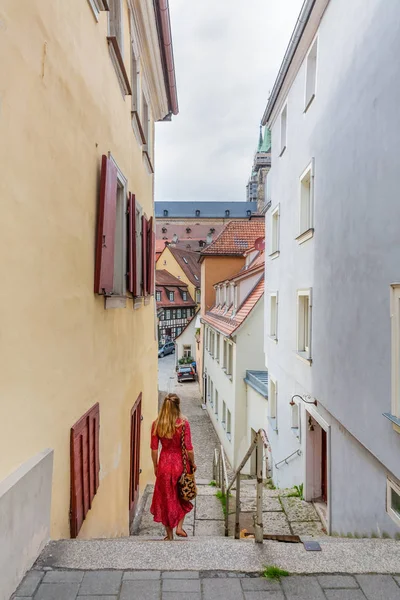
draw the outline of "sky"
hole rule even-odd
[[[246,201],[246,188],[258,140],[260,122],[302,4],[302,0],[169,0],[180,115],[172,116],[172,121],[157,123],[155,149],[155,200],[224,201]]]

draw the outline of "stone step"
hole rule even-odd
[[[222,537],[192,538],[167,542],[138,537],[97,540],[63,540],[49,543],[35,565],[35,569],[77,569],[84,570],[107,569],[136,570],[180,570],[257,572],[261,571],[264,565],[276,565],[293,573],[333,573],[337,572],[360,573],[398,573],[400,569],[400,543],[394,540],[380,539],[355,539],[319,538],[322,552],[307,552],[301,544],[290,544],[268,541],[258,544],[251,540],[238,540]]]

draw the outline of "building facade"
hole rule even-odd
[[[188,285],[164,270],[156,270],[156,300],[158,324],[158,340],[160,345],[179,336],[188,323],[194,316],[196,309],[196,304],[189,292]]]
[[[199,253],[175,247],[173,244],[167,245],[157,259],[156,266],[156,270],[165,270],[187,285],[190,296],[194,299],[197,305],[200,305],[201,292],[200,287],[201,267],[199,261],[200,257]]]
[[[29,568],[49,534],[52,538],[127,536],[140,492],[153,477],[149,451],[151,423],[157,412],[157,369],[154,309],[153,215],[154,123],[178,112],[173,68],[168,71],[165,63],[172,64],[168,9],[161,23],[159,2],[146,1],[139,3],[126,0],[17,3],[7,0],[2,3],[2,29],[0,40],[3,79],[8,83],[2,92],[1,115],[2,194],[4,209],[0,239],[4,292],[0,296],[2,320],[1,377],[1,407],[2,421],[0,479],[3,490],[14,481],[32,476],[28,489],[48,487],[52,495],[51,506],[41,502],[40,493],[16,494],[9,508],[7,545],[18,564],[0,564],[1,592],[14,591],[18,578]],[[54,452],[54,469],[36,469],[45,448]],[[49,529],[34,520],[48,508]],[[29,511],[29,532],[19,530]]]
[[[305,499],[318,501],[328,532],[394,536],[400,534],[400,439],[399,310],[400,250],[397,227],[400,217],[400,206],[397,195],[400,114],[397,107],[400,96],[400,65],[393,58],[393,43],[398,47],[399,6],[374,0],[366,5],[361,1],[321,0],[305,2],[262,120],[272,131],[272,166],[269,174],[272,204],[265,216],[267,233],[265,347],[269,381],[268,431],[275,463],[288,459],[272,476],[279,487],[304,483]],[[345,143],[338,144],[338,132],[342,132]],[[368,143],[373,139],[373,161]]]

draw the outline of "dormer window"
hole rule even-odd
[[[185,301],[187,301],[188,297],[187,299],[187,293],[188,292],[184,291],[182,293],[182,299]]]
[[[230,216],[230,210],[228,209],[226,210],[225,211],[225,216],[228,217]]]
[[[252,216],[251,215],[251,211],[249,208],[246,212],[248,217]]]
[[[200,210],[197,209],[195,212],[195,214],[198,218],[200,215]]]
[[[234,311],[236,311],[238,307],[238,287],[236,284],[233,289],[233,297]]]
[[[187,227],[186,229],[186,233],[189,233],[187,234],[191,233],[192,229],[191,231],[191,228]]]
[[[168,293],[168,297],[170,301],[174,301],[174,293],[173,291],[169,291]]]
[[[163,234],[167,233],[167,228],[165,227],[162,228],[162,233],[165,233]]]
[[[161,301],[161,291],[156,291],[156,301]]]
[[[184,260],[185,264],[188,264],[188,262],[186,258],[187,257],[183,257],[183,262]]]
[[[168,216],[168,210],[164,210],[163,213],[165,218],[166,217]]]
[[[210,228],[210,229],[209,233],[212,234],[216,233],[215,232],[215,228]]]

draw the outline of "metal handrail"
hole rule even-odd
[[[302,453],[300,449],[298,449],[284,459],[275,464],[275,468],[280,468],[277,466],[284,463],[288,464],[287,461],[293,456],[297,454],[298,454],[300,457]]]
[[[224,451],[221,444],[219,451],[215,450],[213,467],[214,475],[214,479],[226,498],[225,525],[225,536],[229,536],[229,493],[236,480],[236,500],[235,523],[235,538],[240,539],[240,525],[239,521],[240,513],[240,475],[243,468],[248,461],[254,451],[256,451],[257,479],[256,513],[255,534],[255,541],[259,543],[263,543],[263,528],[262,511],[263,489],[263,460],[264,450],[268,449],[269,443],[267,435],[264,429],[259,429],[239,466],[236,470],[230,483],[228,481]]]

